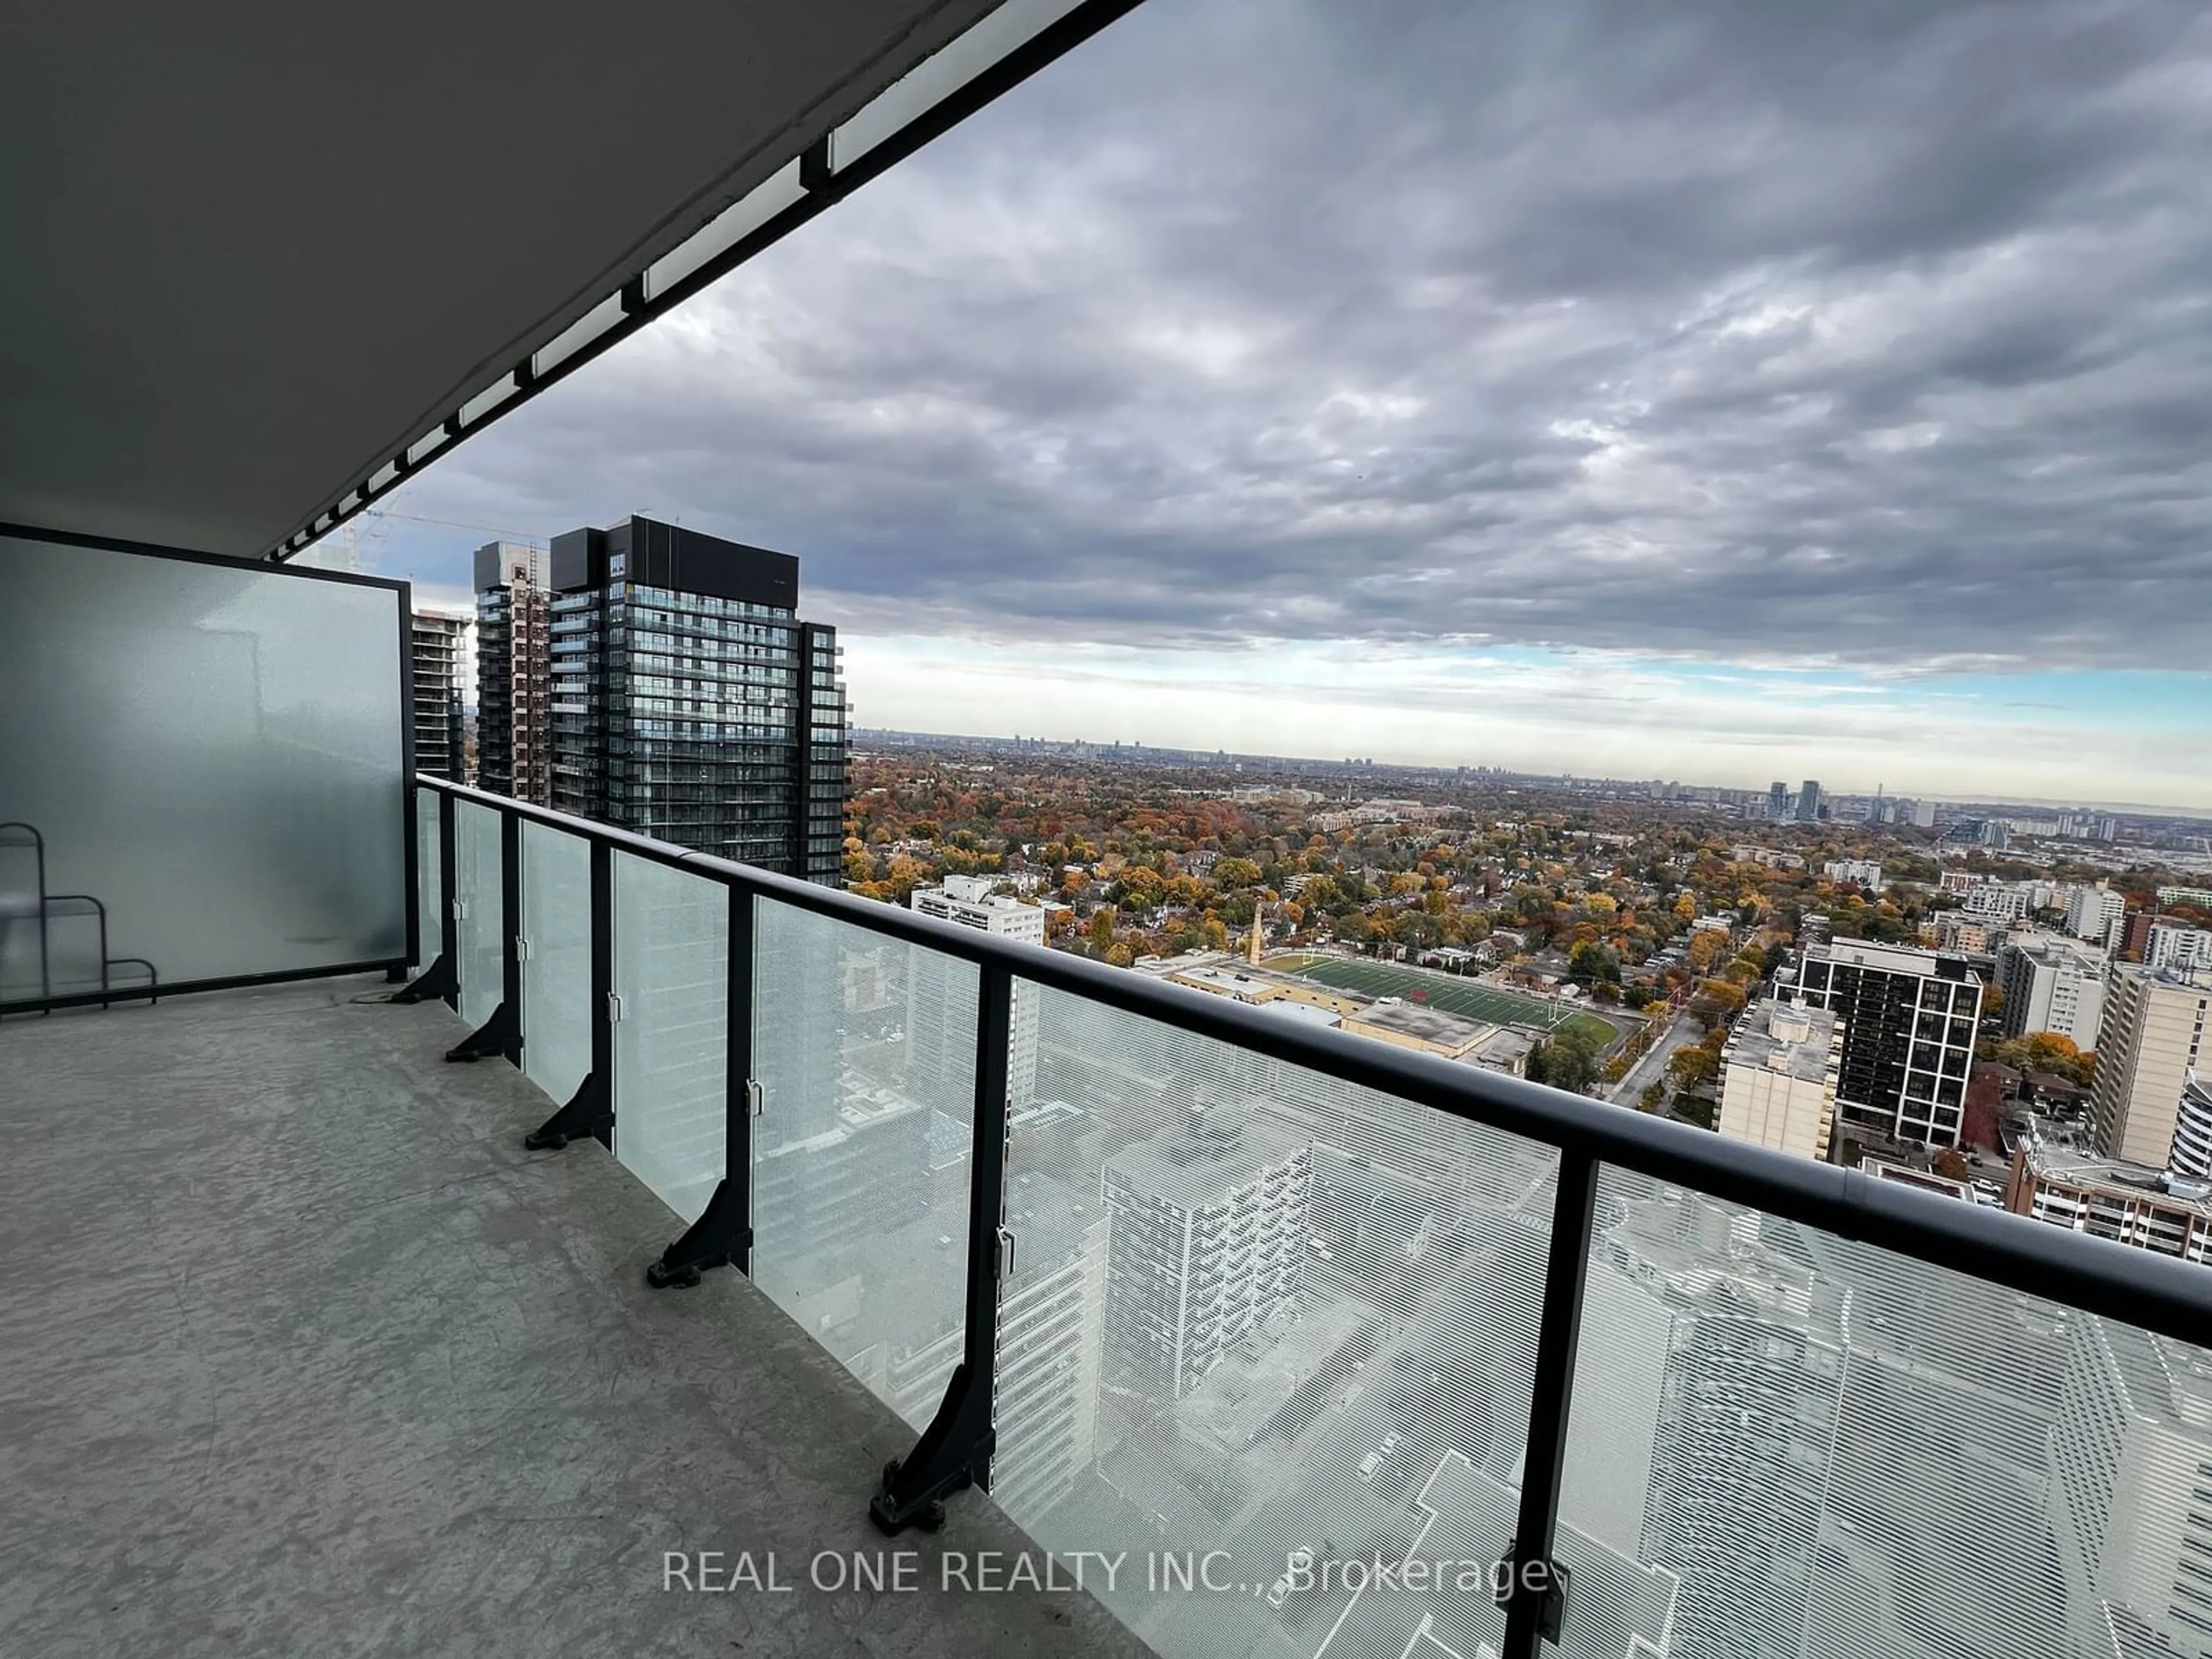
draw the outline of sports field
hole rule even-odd
[[[1620,1034],[1610,1022],[1488,985],[1406,966],[1326,957],[1293,972],[1322,984],[1371,998],[1394,997],[1431,1006],[1447,1012],[1493,1024],[1513,1025],[1548,1031],[1569,1026],[1610,1044]]]

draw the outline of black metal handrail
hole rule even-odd
[[[975,964],[979,971],[969,1220],[962,1353],[937,1412],[910,1454],[889,1464],[869,1513],[884,1531],[943,1523],[943,1498],[969,1485],[989,1488],[994,1452],[997,1313],[1012,1265],[1006,1251],[1007,1050],[1015,984],[1037,985],[1558,1149],[1559,1164],[1537,1328],[1534,1378],[1503,1650],[1511,1659],[1536,1659],[1546,1639],[1557,1642],[1565,1610],[1565,1571],[1553,1559],[1600,1169],[1606,1164],[2193,1344],[2212,1331],[2212,1279],[2204,1267],[1759,1146],[1425,1054],[1269,1018],[1254,1008],[1091,960],[997,936],[442,780],[422,775],[417,785],[437,794],[443,915],[439,957],[397,1000],[459,1000],[455,814],[464,804],[497,813],[501,830],[501,1000],[489,1020],[448,1054],[452,1060],[522,1056],[520,826],[532,822],[585,842],[591,854],[592,1067],[575,1095],[526,1142],[541,1149],[619,1132],[614,1085],[611,860],[617,852],[721,884],[730,898],[725,1176],[698,1218],[647,1272],[656,1287],[696,1283],[702,1269],[726,1263],[750,1272],[751,1008],[757,904],[769,901]]]
[[[1322,1028],[1273,1019],[1246,1006],[1085,958],[996,935],[425,775],[421,786],[654,862],[700,873],[731,887],[978,964],[994,963],[1024,980],[1537,1141],[1587,1152],[1598,1160],[1927,1261],[2195,1342],[2212,1329],[2212,1275],[2195,1265],[1938,1195],[1508,1076]]]

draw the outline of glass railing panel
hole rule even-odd
[[[494,809],[457,800],[454,811],[456,896],[462,908],[458,927],[459,994],[458,1012],[471,1027],[480,1026],[498,1009],[503,989],[502,901],[502,859],[501,817]]]
[[[1603,1173],[1573,1396],[1557,1556],[1572,1572],[1564,1651],[1620,1654],[1637,1634],[1682,1658],[1824,1655],[1871,1659],[2082,1659],[2212,1651],[2212,1352],[1773,1216],[1609,1169]]]
[[[1017,1267],[999,1307],[994,1498],[1042,1545],[1072,1562],[1079,1552],[1128,1553],[1110,1587],[1094,1567],[1085,1583],[1163,1655],[1476,1653],[1498,1646],[1504,1625],[1486,1576],[1454,1567],[1444,1588],[1378,1582],[1376,1563],[1495,1561],[1507,1555],[1514,1526],[1557,1172],[1553,1150],[1055,991],[1017,982],[1006,1203]]]
[[[523,933],[527,946],[521,963],[523,1068],[532,1082],[556,1102],[567,1102],[580,1085],[591,1066],[591,903],[589,845],[585,840],[527,820],[521,824]]]
[[[752,1273],[757,1284],[913,1426],[925,1427],[934,1415],[963,1344],[979,974],[973,964],[765,899],[757,902],[753,1046],[763,1110],[754,1125]]]
[[[615,1025],[615,1157],[688,1223],[702,1212],[726,1167],[729,894],[720,883],[625,854],[612,854],[614,983],[621,1013]]]
[[[417,972],[436,959],[441,949],[444,902],[441,848],[440,797],[433,791],[417,787],[415,792],[415,824],[418,915],[418,944],[415,969]]]

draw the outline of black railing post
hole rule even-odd
[[[396,1004],[414,1004],[438,998],[452,1007],[458,1007],[459,927],[454,902],[457,897],[456,802],[452,795],[441,791],[435,793],[438,805],[439,844],[437,854],[441,875],[438,954],[420,975],[390,1000]]]
[[[614,1089],[616,999],[613,986],[613,913],[611,850],[596,838],[588,842],[588,858],[591,1061],[589,1068],[573,1096],[544,1123],[524,1138],[528,1150],[557,1150],[579,1139],[592,1137],[611,1149],[615,1113]]]
[[[501,986],[501,1000],[484,1024],[445,1054],[447,1061],[470,1061],[496,1055],[519,1066],[522,1050],[520,929],[522,918],[520,816],[504,810],[500,813]]]
[[[1012,1272],[1004,1224],[1012,978],[1005,964],[988,962],[980,964],[963,1358],[957,1365],[939,1411],[909,1455],[887,1464],[880,1488],[869,1504],[871,1519],[880,1530],[893,1535],[913,1525],[934,1531],[945,1523],[944,1498],[971,1485],[988,1489],[995,1437],[994,1412],[996,1339],[1002,1280]]]
[[[759,1091],[752,1075],[752,1026],[755,901],[750,890],[732,884],[729,889],[726,1046],[726,1170],[699,1218],[647,1270],[647,1283],[654,1288],[696,1286],[703,1270],[727,1263],[749,1274],[753,1237],[751,1216],[752,1128]]]
[[[1569,1588],[1569,1572],[1554,1557],[1555,1534],[1594,1218],[1598,1164],[1589,1153],[1571,1146],[1562,1148],[1540,1323],[1516,1530],[1503,1596],[1508,1614],[1502,1659],[1537,1659],[1542,1641],[1559,1642]]]

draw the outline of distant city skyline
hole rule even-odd
[[[955,732],[884,726],[860,720],[852,728],[858,737],[881,736],[931,744],[995,744],[1036,742],[1058,746],[1196,756],[1222,755],[1232,762],[1274,762],[1287,765],[1338,765],[1351,762],[1418,771],[1462,769],[1537,780],[1613,783],[1626,788],[1658,782],[1687,789],[1717,791],[1756,799],[1767,792],[1753,786],[1706,777],[1571,770],[1556,766],[1515,766],[1479,758],[1438,763],[1397,759],[1383,755],[1334,755],[1242,749],[1207,744],[1178,744],[1113,732]],[[2054,813],[2082,812],[2146,816],[2196,821],[2212,817],[2212,811],[2170,804],[2049,798],[2004,793],[1981,794],[1913,791],[1884,787],[1880,799],[1926,802],[1947,808],[2027,808]],[[1875,789],[1824,788],[1823,803],[1875,799]],[[1915,826],[1900,822],[1881,827],[1904,830]]]

